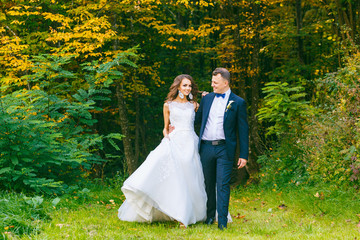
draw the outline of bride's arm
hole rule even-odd
[[[164,138],[165,136],[166,138],[169,133],[169,126],[170,122],[169,117],[170,114],[169,109],[169,104],[165,102],[163,107],[164,123],[164,127],[163,132]]]
[[[193,103],[194,105],[194,109],[196,113],[199,107],[199,103],[195,102]]]

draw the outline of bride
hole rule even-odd
[[[197,87],[190,75],[182,74],[175,78],[163,107],[164,119],[164,137],[159,145],[151,152],[143,163],[124,183],[121,189],[124,194],[126,199],[119,209],[118,214],[119,219],[125,221],[150,222],[157,221],[176,220],[187,226],[195,223],[199,221],[204,221],[206,217],[206,203],[207,199],[205,189],[204,180],[200,158],[198,152],[198,138],[194,131],[194,126],[195,110],[197,110],[198,105],[196,101]],[[169,125],[175,126],[174,130],[169,133]]]

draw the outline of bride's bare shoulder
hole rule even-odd
[[[165,109],[169,109],[170,101],[165,101],[163,105],[164,110]]]

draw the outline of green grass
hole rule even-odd
[[[178,222],[146,223],[131,223],[118,220],[117,210],[124,199],[120,190],[107,187],[100,187],[96,189],[91,189],[91,193],[74,196],[64,196],[60,202],[50,214],[52,221],[43,222],[40,232],[27,235],[22,235],[21,239],[360,239],[360,233],[359,217],[360,211],[360,194],[353,191],[348,192],[339,190],[333,190],[317,188],[288,188],[283,190],[263,189],[256,187],[232,189],[230,211],[234,222],[229,225],[227,230],[223,231],[218,230],[216,224],[209,226],[199,223],[183,229]]]
[[[35,233],[39,231],[42,225],[42,223],[48,219],[50,219],[47,213],[47,209],[52,205],[49,202],[43,203],[43,198],[38,196],[34,197],[28,197],[23,194],[9,193],[0,192],[0,239],[5,232],[18,235]]]

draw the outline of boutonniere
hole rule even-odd
[[[225,112],[226,112],[230,109],[232,105],[231,104],[235,101],[231,100],[230,100],[226,108]]]

